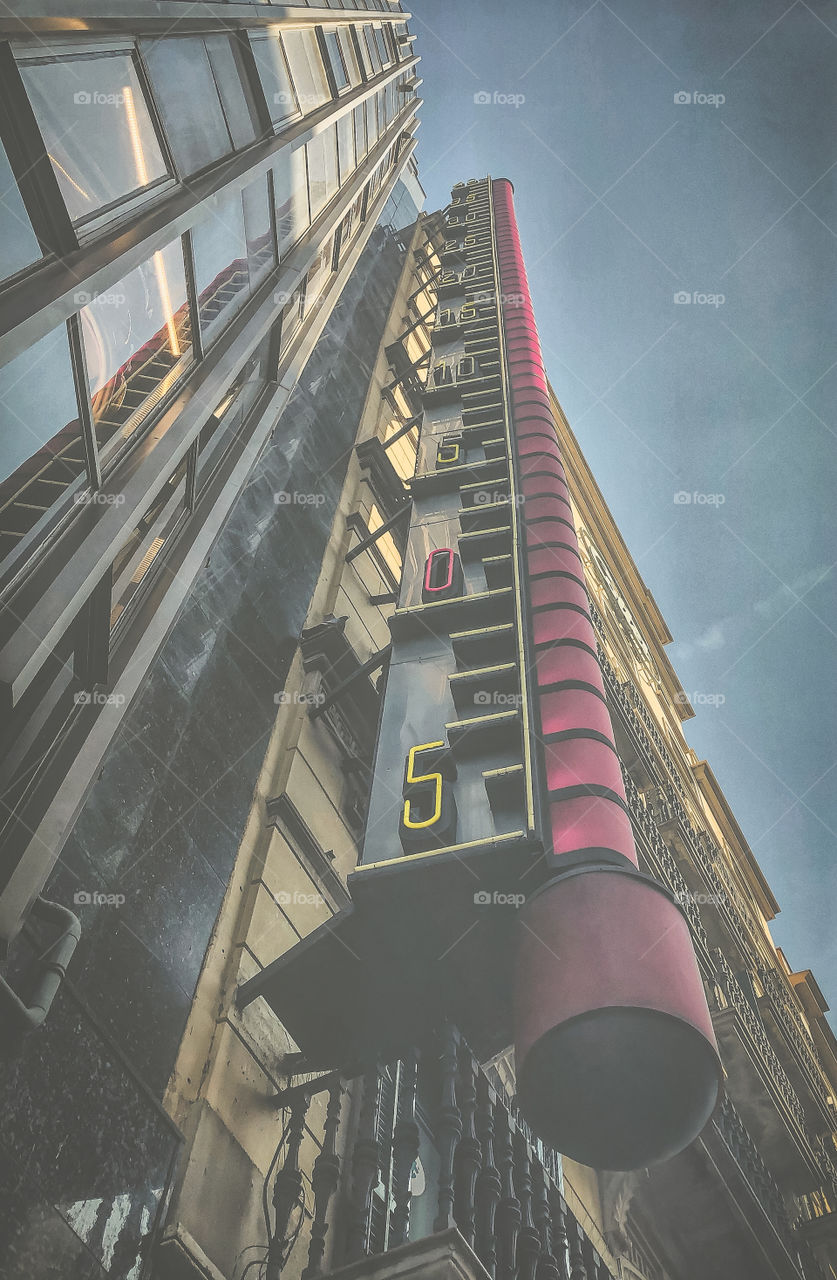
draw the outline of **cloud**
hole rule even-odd
[[[695,645],[699,648],[706,651],[717,651],[724,647],[726,642],[725,627],[731,619],[725,618],[711,624],[702,634],[695,639]]]

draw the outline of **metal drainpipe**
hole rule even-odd
[[[39,1028],[46,1018],[81,936],[81,924],[76,915],[67,907],[39,896],[32,905],[31,914],[41,921],[63,926],[63,931],[50,945],[38,962],[39,974],[35,984],[30,1004],[26,1005],[4,979],[0,975],[0,1016],[16,1034],[26,1034]]]

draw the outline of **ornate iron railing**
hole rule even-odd
[[[390,1110],[381,1107],[384,1087],[394,1079],[392,1069],[369,1068],[357,1078],[353,1108],[345,1105],[346,1081],[336,1074],[308,1084],[295,1085],[282,1096],[289,1110],[281,1151],[285,1158],[272,1183],[273,1223],[266,1267],[267,1280],[277,1280],[291,1255],[298,1232],[295,1217],[306,1198],[300,1153],[313,1095],[325,1087],[329,1093],[319,1152],[311,1172],[311,1231],[303,1280],[313,1280],[328,1270],[398,1247],[428,1234],[456,1227],[494,1280],[610,1280],[614,1275],[569,1207],[559,1187],[559,1158],[539,1142],[505,1096],[496,1090],[456,1028],[447,1024],[430,1043],[408,1053],[397,1066],[397,1100],[390,1094]],[[423,1192],[434,1197],[432,1216],[425,1206],[419,1223],[412,1189],[422,1142],[432,1142],[435,1169]]]

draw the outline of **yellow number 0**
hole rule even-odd
[[[412,821],[411,816],[410,800],[406,799],[404,804],[403,821],[405,827],[412,829],[420,829],[432,826],[440,819],[442,810],[442,802],[443,780],[441,773],[416,774],[414,771],[416,763],[416,757],[419,752],[441,748],[445,745],[443,741],[417,745],[409,749],[406,773],[406,783],[411,784],[431,781],[435,782],[435,798],[433,811],[430,817],[421,821]]]

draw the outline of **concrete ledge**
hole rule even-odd
[[[330,1280],[405,1280],[416,1276],[423,1280],[490,1280],[489,1274],[457,1229],[453,1227],[446,1230],[407,1244],[388,1252],[369,1256],[329,1273]]]

